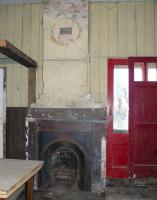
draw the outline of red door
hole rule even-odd
[[[146,177],[157,176],[157,58],[136,58],[133,57],[128,59],[129,63],[129,94],[129,176],[134,178],[139,177]]]
[[[106,157],[107,155],[106,170],[106,174],[108,178],[127,178],[128,176],[128,60],[126,59],[109,59],[108,62],[108,98],[107,129],[107,152]]]

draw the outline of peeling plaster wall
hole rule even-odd
[[[43,94],[34,106],[33,104],[32,107],[42,107],[65,108],[75,108],[100,107],[100,105],[96,103],[92,96],[89,92],[89,64],[88,45],[89,47],[88,38],[88,0],[59,0],[51,1],[51,0],[45,2],[43,6],[43,17],[44,39],[44,53],[43,70],[44,89]],[[65,34],[61,35],[59,32],[59,26],[62,28],[68,27],[72,27],[72,35]]]

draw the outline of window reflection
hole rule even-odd
[[[155,63],[147,63],[147,80],[150,81],[157,81],[157,64]]]
[[[144,63],[143,63],[138,62],[134,64],[134,81],[143,81],[144,79],[143,75]]]
[[[113,130],[120,132],[124,131],[124,132],[128,131],[128,67],[126,66],[115,66],[114,71],[114,100],[113,119]]]

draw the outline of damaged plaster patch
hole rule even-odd
[[[44,13],[48,13],[56,17],[63,14],[71,18],[79,19],[82,18],[88,18],[88,0],[65,0],[67,1],[59,0],[49,0],[44,3]]]

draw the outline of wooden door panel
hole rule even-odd
[[[146,86],[144,86],[140,84],[134,86],[134,97],[133,102],[135,107],[136,105],[136,109],[134,109],[135,123],[146,123],[144,124],[153,123],[157,123],[157,102],[154,100],[157,99],[157,85],[153,84],[150,84]]]
[[[148,177],[157,176],[157,81],[148,81],[147,78],[148,77],[146,68],[148,63],[157,63],[157,58],[129,58],[129,72],[130,76],[129,88],[130,92],[129,97],[129,176],[134,177]],[[145,79],[142,81],[134,81],[134,63],[139,62],[144,64],[144,75]]]
[[[157,138],[157,134],[155,130],[157,130],[157,125],[135,125],[134,134],[135,135],[134,140],[134,147],[133,151],[134,155],[134,164],[152,165],[156,164],[157,166],[157,143],[156,145]]]

